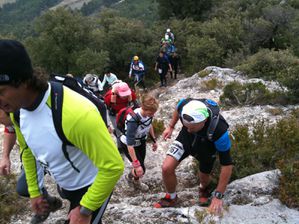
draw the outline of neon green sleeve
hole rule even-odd
[[[64,88],[64,95],[62,121],[62,125],[64,133],[68,140],[77,147],[82,150],[98,169],[98,173],[94,182],[89,188],[79,203],[89,209],[94,210],[98,209],[108,197],[122,174],[124,169],[124,164],[115,144],[112,139],[97,109],[92,103],[82,96],[75,93],[67,88]]]
[[[17,123],[14,119],[12,112],[10,115],[12,122],[13,122],[17,137],[20,147],[20,153],[22,162],[26,176],[26,180],[28,187],[28,191],[31,199],[39,196],[41,195],[41,190],[39,189],[37,171],[36,162],[35,158],[32,153],[31,149],[28,147],[23,136]]]

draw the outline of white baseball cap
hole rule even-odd
[[[207,106],[202,102],[197,100],[193,100],[184,105],[182,110],[181,115],[182,118],[184,123],[199,123],[205,120],[209,117],[209,114]]]

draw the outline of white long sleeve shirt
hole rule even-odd
[[[118,80],[117,76],[114,74],[112,73],[111,72],[109,77],[106,73],[104,76],[104,78],[102,82],[102,89],[103,89],[107,81],[108,85],[109,85],[111,86],[114,81]]]

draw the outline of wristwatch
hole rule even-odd
[[[213,194],[213,196],[217,198],[218,199],[222,199],[224,196],[224,194],[218,191],[215,191]]]
[[[83,206],[81,206],[80,209],[80,214],[87,216],[88,216],[92,215],[93,211]]]

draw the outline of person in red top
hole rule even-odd
[[[131,105],[138,105],[137,103],[136,96],[135,92],[131,89],[130,88],[127,83],[123,82],[119,82],[119,83],[114,84],[110,90],[104,95],[104,101],[107,106],[109,113],[110,120],[114,129],[114,134],[116,135],[117,139],[121,134],[120,130],[118,128],[117,130],[116,120],[116,116],[119,111],[124,108]],[[117,144],[119,147],[119,140],[117,140]]]

